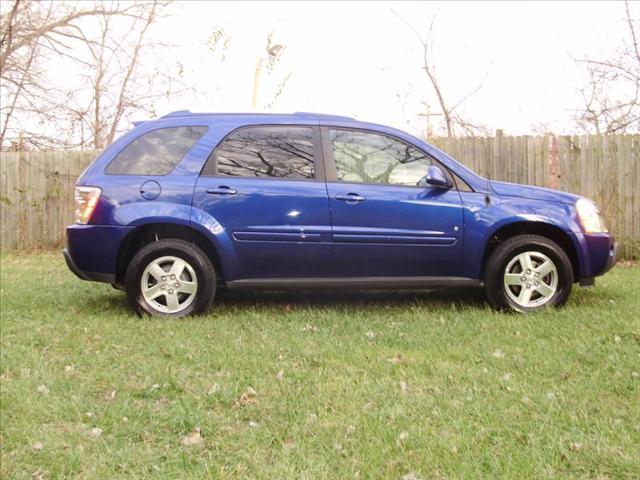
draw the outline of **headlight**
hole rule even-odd
[[[75,188],[75,194],[74,196],[76,209],[75,210],[75,222],[81,224],[87,224],[93,213],[100,197],[101,193],[101,189],[97,187],[86,187],[83,186]]]
[[[596,205],[586,198],[581,198],[576,203],[576,209],[582,226],[586,233],[601,233],[608,231]]]

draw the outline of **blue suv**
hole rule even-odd
[[[125,291],[133,308],[140,314],[176,317],[208,311],[218,289],[429,288],[483,286],[489,303],[496,308],[525,312],[565,303],[574,283],[590,285],[616,263],[616,244],[606,228],[596,205],[587,199],[564,192],[485,180],[436,148],[402,131],[345,117],[305,113],[287,114],[216,114],[178,111],[156,120],[135,123],[136,127],[108,147],[79,178],[76,188],[76,223],[67,228],[68,248],[63,251],[68,266],[80,279],[106,282]]]

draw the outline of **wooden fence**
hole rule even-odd
[[[1,152],[0,171],[1,178],[0,203],[1,214],[0,231],[1,247],[3,251],[49,249],[60,248],[65,242],[65,226],[74,222],[74,184],[78,177],[95,156],[95,152],[74,152],[50,151],[48,152]]]
[[[621,253],[625,259],[640,259],[640,134],[630,135],[550,136],[521,136],[515,137],[498,135],[490,138],[445,138],[431,140],[439,148],[480,174],[491,179],[547,187],[582,195],[595,201],[606,218],[609,229],[621,243]]]
[[[549,187],[584,195],[596,201],[603,211],[612,232],[621,241],[624,258],[640,258],[640,135],[592,136],[526,136],[512,137],[499,135],[491,138],[444,138],[431,140],[437,146],[475,171],[492,179]],[[73,186],[77,177],[95,156],[95,152],[2,152],[0,166],[1,183],[0,198],[1,220],[0,238],[2,251],[60,248],[64,243],[64,227],[73,221]]]

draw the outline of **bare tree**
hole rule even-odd
[[[11,2],[3,2],[0,14],[0,69],[1,95],[0,118],[2,124],[0,130],[0,144],[5,148],[7,138],[25,130],[25,123],[50,122],[60,113],[60,107],[66,105],[69,99],[69,92],[53,87],[45,65],[46,61],[53,57],[71,57],[72,44],[83,41],[81,25],[84,20],[98,16],[137,16],[138,4],[129,4],[122,6],[113,2],[106,6],[101,3],[79,3],[37,2],[26,0],[15,0]],[[52,140],[43,135],[33,136],[27,135],[21,141],[31,143],[36,146],[49,144]]]
[[[138,16],[125,19],[104,15],[98,17],[98,32],[93,38],[83,37],[88,54],[85,61],[87,67],[83,82],[87,87],[83,94],[67,107],[72,122],[75,135],[82,147],[100,149],[112,142],[125,120],[133,113],[154,115],[154,104],[159,98],[178,93],[186,89],[179,80],[181,65],[176,73],[162,62],[152,64],[149,60],[154,51],[164,53],[168,45],[149,39],[149,31],[168,3],[156,1],[143,4]]]
[[[433,33],[437,12],[431,18],[425,35],[420,34],[417,29],[399,15],[395,10],[391,11],[404,25],[408,27],[420,44],[422,51],[422,68],[427,78],[428,84],[435,97],[440,112],[430,112],[428,102],[423,102],[427,110],[423,115],[429,123],[432,116],[442,116],[446,135],[450,137],[460,134],[472,136],[485,131],[485,127],[466,119],[460,111],[462,104],[480,90],[484,83],[484,79],[474,88],[455,102],[451,101],[445,94],[437,74],[437,70],[434,61],[434,46]]]
[[[600,134],[623,133],[632,131],[636,132],[640,130],[640,51],[638,43],[638,19],[634,19],[631,14],[629,2],[625,0],[625,35],[623,43],[619,51],[610,58],[587,58],[577,59],[585,68],[588,79],[585,86],[580,89],[584,106],[578,113],[576,119],[578,126],[586,132]]]
[[[19,138],[23,148],[68,147],[101,148],[112,141],[126,119],[134,112],[153,113],[153,104],[159,97],[176,93],[175,79],[182,67],[177,65],[178,73],[150,61],[151,54],[166,46],[149,41],[149,31],[170,1],[130,2],[37,2],[26,0],[15,0],[10,4],[3,2],[0,43],[0,76],[2,82],[0,144],[5,149],[9,140]],[[51,64],[77,66],[82,70],[80,83],[61,85],[49,72]],[[48,138],[45,127],[54,132]]]

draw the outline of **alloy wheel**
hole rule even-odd
[[[550,258],[542,253],[535,251],[526,251],[515,256],[507,265],[504,275],[504,287],[509,298],[521,307],[532,308],[542,306],[549,302],[556,292],[558,287],[558,271],[556,266]]]
[[[173,314],[181,311],[186,308],[194,301],[198,288],[197,276],[191,265],[183,259],[173,256],[163,256],[153,261],[144,269],[141,279],[141,290],[144,300],[155,309],[161,312]]]

